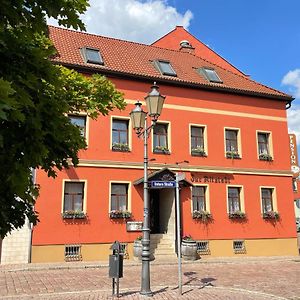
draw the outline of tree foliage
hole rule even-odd
[[[37,1],[27,0],[0,0],[0,125],[0,236],[3,237],[14,228],[20,228],[24,223],[27,216],[34,225],[38,220],[38,215],[34,209],[35,199],[38,194],[38,187],[33,183],[32,170],[36,168],[43,168],[50,176],[55,177],[56,171],[68,166],[70,161],[76,166],[78,162],[78,151],[85,148],[86,144],[78,128],[70,123],[67,113],[85,112],[92,118],[97,118],[98,114],[106,115],[114,108],[123,109],[125,104],[122,94],[116,90],[113,84],[103,76],[96,74],[88,78],[72,70],[52,64],[48,58],[55,54],[55,50],[47,35],[46,16],[56,18],[60,24],[77,29],[85,29],[78,16],[85,11],[88,4],[86,0],[41,0]]]

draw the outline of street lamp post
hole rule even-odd
[[[130,116],[132,121],[132,125],[138,136],[139,137],[143,136],[144,144],[144,185],[143,189],[144,203],[142,237],[142,262],[141,285],[141,289],[140,294],[148,296],[153,296],[150,287],[150,204],[148,194],[148,138],[151,131],[161,113],[165,97],[159,94],[159,88],[155,83],[151,88],[151,90],[145,98],[148,113],[144,112],[139,101],[135,104],[135,108],[131,111]],[[151,117],[151,123],[147,128],[147,116]]]

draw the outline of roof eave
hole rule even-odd
[[[90,66],[85,66],[78,64],[66,63],[58,61],[53,60],[53,64],[60,64],[66,67],[73,68],[79,71],[83,71],[88,73],[92,73],[97,72],[106,75],[114,76],[119,77],[133,78],[141,80],[154,81],[158,81],[162,83],[165,83],[178,86],[178,85],[193,88],[202,88],[207,90],[211,90],[219,92],[232,93],[240,95],[246,95],[256,97],[262,97],[275,100],[287,101],[290,102],[294,100],[293,96],[285,95],[273,95],[269,94],[237,89],[227,87],[206,85],[207,84],[196,83],[181,81],[176,81],[172,79],[146,75],[136,74],[118,71],[102,68],[94,68]]]

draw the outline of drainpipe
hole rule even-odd
[[[28,263],[31,263],[32,249],[32,247],[33,225],[34,224],[30,223],[28,225],[30,231],[29,236],[29,240],[28,257]],[[35,186],[36,183],[36,169],[32,168],[31,167],[31,171],[32,181]]]
[[[286,104],[286,110],[290,108],[291,106],[291,101],[288,101]]]

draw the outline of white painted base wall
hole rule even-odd
[[[29,223],[26,219],[25,225],[21,229],[15,230],[6,236],[2,241],[2,248],[0,254],[1,255],[0,260],[0,264],[9,264],[28,263],[30,258],[31,236],[31,228]]]

